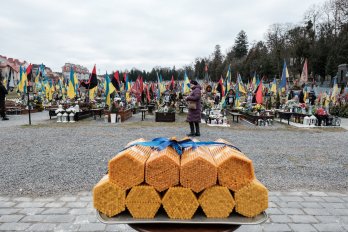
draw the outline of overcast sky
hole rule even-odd
[[[90,71],[96,63],[98,75],[108,71],[130,69],[134,67],[150,71],[154,66],[171,67],[175,66],[178,68],[192,63],[196,57],[207,57],[213,52],[215,44],[220,44],[224,54],[232,45],[239,31],[243,29],[247,34],[249,43],[256,40],[264,40],[264,34],[272,23],[301,23],[306,10],[313,4],[322,4],[324,0],[251,0],[247,1],[229,0],[128,0],[121,1],[113,0],[89,1],[85,0],[10,0],[1,2],[0,13],[0,54],[37,64],[44,63],[55,71],[60,71],[65,62],[70,62],[86,66]]]

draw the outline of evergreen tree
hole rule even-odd
[[[248,52],[248,44],[246,32],[244,32],[243,30],[239,32],[235,41],[235,45],[233,46],[233,50],[234,54],[237,59],[240,59],[246,56]]]
[[[215,48],[215,50],[213,54],[213,59],[210,63],[209,67],[211,78],[214,81],[218,81],[220,78],[222,74],[223,66],[222,67],[223,62],[223,58],[224,58],[221,52],[221,48],[220,45],[216,45]]]

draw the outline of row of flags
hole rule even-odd
[[[190,91],[190,79],[185,71],[183,82],[175,83],[174,76],[172,76],[170,81],[165,83],[160,73],[157,73],[157,83],[145,83],[143,77],[139,76],[133,84],[129,79],[126,72],[121,79],[119,72],[117,70],[111,77],[106,73],[104,77],[104,82],[98,85],[98,81],[96,71],[96,65],[94,65],[91,75],[87,81],[79,81],[77,75],[71,67],[70,71],[70,75],[67,81],[61,76],[55,84],[51,79],[46,78],[45,68],[42,64],[37,71],[34,80],[35,92],[41,92],[48,100],[52,100],[53,94],[57,91],[61,92],[64,96],[73,99],[79,95],[79,89],[82,85],[88,92],[89,99],[93,100],[99,88],[104,90],[106,104],[110,105],[111,102],[110,95],[116,91],[127,91],[126,99],[130,99],[130,94],[134,94],[139,101],[144,93],[148,101],[155,92],[159,96],[166,91],[168,86],[170,90],[174,90],[188,95]],[[262,104],[262,92],[265,88],[263,82],[255,73],[252,79],[246,84],[244,84],[241,76],[238,72],[235,85],[231,80],[231,68],[229,65],[225,78],[221,77],[216,85],[213,84],[213,89],[220,93],[222,99],[231,88],[235,91],[237,105],[241,96],[246,95],[251,91],[255,94],[257,103]],[[19,92],[26,93],[28,84],[32,81],[32,64],[27,67],[20,67],[20,77],[17,86]],[[282,74],[279,87],[275,78],[270,84],[270,91],[274,93],[287,91],[287,81],[289,78],[289,73],[284,59]],[[300,83],[306,83],[308,80],[308,73],[307,60],[305,60],[303,70],[301,76]],[[5,86],[10,87],[15,87],[13,75],[10,70],[9,76],[4,82]],[[330,99],[335,100],[338,93],[339,95],[339,90],[336,81],[330,95]],[[305,99],[309,92],[305,90]]]

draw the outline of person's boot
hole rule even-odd
[[[186,135],[190,137],[195,136],[194,127],[194,123],[193,122],[189,122],[190,127],[190,131],[192,131],[188,134]]]
[[[196,130],[195,136],[200,136],[200,132],[199,123],[197,122],[195,122],[195,126]]]

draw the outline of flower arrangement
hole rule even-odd
[[[210,109],[212,109],[213,106],[212,101],[211,101],[207,99],[203,101],[203,110]]]
[[[265,110],[265,107],[261,104],[256,104],[253,108],[254,111],[260,112]]]
[[[299,106],[300,108],[304,109],[308,108],[307,107],[306,103],[300,103]]]
[[[117,113],[123,110],[123,108],[118,102],[114,102],[111,104],[110,111],[110,112],[115,114],[116,113]]]
[[[159,107],[157,111],[157,112],[162,113],[174,113],[175,112],[175,108],[171,107],[163,106],[165,107]]]
[[[324,108],[321,107],[316,109],[316,114],[322,116],[327,115],[327,113],[324,109]]]

